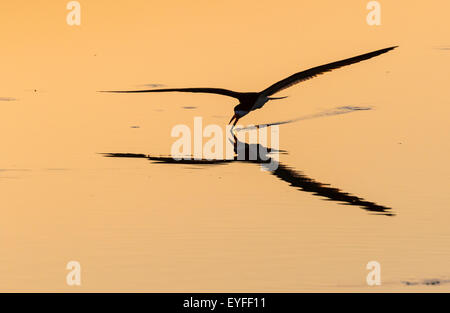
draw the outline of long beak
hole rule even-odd
[[[233,121],[234,120],[236,119],[235,124],[237,122],[237,118],[238,119],[236,114],[234,115],[233,116],[229,122],[230,125]]]

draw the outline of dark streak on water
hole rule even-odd
[[[435,47],[436,50],[449,51],[450,51],[450,46],[442,46],[438,47]]]
[[[154,83],[150,83],[148,84],[137,85],[140,86],[154,88],[166,86],[164,84]]]
[[[419,281],[413,282],[415,281],[402,281],[402,283],[408,286],[420,285],[433,286],[439,285],[446,284],[450,283],[450,280],[446,279],[445,280],[437,279],[424,279],[426,280]]]
[[[0,172],[13,171],[31,171],[31,169],[0,169]]]

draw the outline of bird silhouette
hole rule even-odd
[[[234,120],[233,128],[240,118],[257,109],[261,108],[270,100],[283,99],[287,97],[270,97],[283,90],[296,84],[313,78],[326,72],[329,72],[335,69],[363,61],[385,53],[398,47],[394,46],[388,48],[382,49],[350,58],[330,63],[305,70],[294,74],[278,82],[259,92],[238,92],[221,88],[173,88],[137,90],[100,91],[100,92],[123,93],[144,93],[167,92],[209,93],[227,96],[235,98],[239,100],[239,104],[234,107],[234,114],[229,123],[231,124]]]

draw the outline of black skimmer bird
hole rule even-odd
[[[252,111],[261,108],[270,100],[282,99],[287,97],[270,97],[273,95],[300,82],[308,80],[329,71],[363,61],[385,53],[398,47],[394,46],[364,54],[350,58],[311,68],[307,70],[296,73],[278,82],[259,92],[238,92],[226,89],[218,88],[169,88],[161,89],[139,90],[115,91],[103,91],[101,92],[124,93],[142,93],[165,92],[179,92],[202,93],[209,93],[227,96],[235,98],[239,100],[239,104],[234,107],[234,114],[229,123],[231,124],[234,120],[233,128],[240,118]]]

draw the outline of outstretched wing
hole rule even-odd
[[[117,91],[101,91],[99,92],[120,93],[141,93],[164,92],[180,92],[201,93],[206,93],[217,94],[231,97],[239,99],[241,95],[241,93],[225,89],[219,88],[170,88],[168,89],[159,89],[139,90]]]
[[[296,84],[303,81],[308,80],[322,74],[344,66],[350,65],[361,61],[366,60],[385,53],[396,48],[398,46],[394,46],[354,57],[320,66],[309,69],[305,71],[299,72],[288,77],[272,85],[266,89],[261,92],[262,95],[267,97]]]

